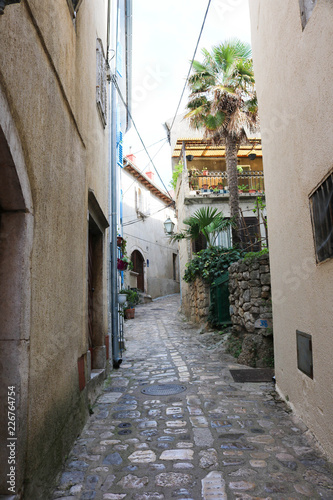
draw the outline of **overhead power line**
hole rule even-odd
[[[199,35],[195,49],[190,66],[183,90],[176,110],[173,120],[169,129],[169,133],[170,132],[173,126],[181,104],[185,91],[190,75],[196,54],[200,41],[204,27],[208,13],[210,7],[211,1],[212,0],[209,0],[204,18]]]
[[[152,159],[154,159],[164,146],[167,142],[167,139],[165,138],[164,137],[164,141],[162,145],[155,154]],[[124,196],[129,190],[137,181],[137,179],[136,178],[124,192],[122,196]],[[140,171],[139,170],[139,174],[142,174],[148,166],[149,166],[150,162]]]
[[[144,216],[145,218],[146,219],[153,216],[162,211],[165,210],[170,207],[173,206],[173,202],[171,202],[171,203],[151,214],[148,214]],[[137,218],[130,221],[126,222],[123,223],[123,227],[134,224],[140,222],[144,221],[143,220],[142,218]]]
[[[163,141],[165,141],[165,137],[163,138],[148,146],[147,145],[147,149],[148,149],[159,143]],[[134,153],[130,153],[134,155],[135,155],[140,153],[145,150],[143,149]]]
[[[152,165],[162,184],[165,189],[171,200],[173,199],[168,189],[165,185],[163,180],[160,175],[155,165],[152,160],[152,159],[138,130],[132,115],[128,107],[128,106],[123,97],[116,78],[115,75],[112,75],[112,83],[114,84],[119,96],[125,107],[126,108],[133,125],[138,136],[147,155]]]

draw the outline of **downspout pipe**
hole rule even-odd
[[[112,329],[112,342],[113,364],[113,368],[119,368],[122,361],[120,357],[119,340],[118,296],[118,289],[117,252],[117,230],[118,196],[117,167],[117,136],[116,125],[117,121],[116,94],[116,89],[114,80],[115,76],[113,74],[111,84],[111,160],[110,164],[111,178],[111,247],[111,307]]]
[[[127,107],[131,112],[132,100],[131,96],[132,80],[132,25],[132,0],[126,0],[126,23],[125,27],[126,39],[126,97]],[[131,125],[131,114],[127,110],[126,132],[130,129]]]
[[[109,74],[109,146],[109,196],[110,218],[110,248],[109,299],[111,318],[112,349],[113,367],[118,369],[122,361],[120,357],[119,340],[118,303],[117,262],[117,210],[118,206],[117,179],[117,139],[116,122],[117,124],[116,89],[114,80],[115,76],[112,73],[110,65],[111,23],[111,0],[108,0],[107,48],[107,62]]]

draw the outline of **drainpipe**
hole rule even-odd
[[[116,97],[116,90],[114,81],[111,81],[111,130],[110,143],[111,147],[110,164],[111,199],[111,281],[111,306],[112,328],[112,341],[113,363],[114,368],[119,368],[122,361],[120,357],[119,342],[118,300],[118,292],[117,251],[117,219],[118,199],[117,166],[117,147],[116,126],[117,120]],[[112,80],[116,77],[113,75]]]
[[[129,109],[131,110],[132,100],[131,96],[132,78],[132,63],[131,65],[132,57],[132,0],[126,0],[126,22],[125,26],[126,40],[126,101]],[[126,131],[128,131],[131,126],[131,118],[130,113],[127,112],[127,116]]]
[[[116,95],[116,88],[113,80],[115,77],[111,72],[109,55],[110,49],[111,0],[108,0],[108,7],[107,44],[107,62],[110,74],[109,79],[109,177],[109,196],[110,218],[110,248],[109,299],[111,318],[112,349],[113,365],[114,368],[119,368],[122,361],[120,357],[119,343],[118,302],[118,289],[117,256],[117,210],[118,206],[117,185],[117,147],[116,126],[117,120]]]

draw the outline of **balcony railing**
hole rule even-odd
[[[227,172],[220,172],[198,171],[193,173],[189,170],[189,186],[191,191],[195,191],[199,194],[201,192],[206,193],[211,192],[223,194],[227,194],[229,192]],[[243,172],[238,174],[238,182],[239,190],[244,193],[254,194],[257,193],[259,194],[265,192],[263,171],[252,171],[250,172]]]

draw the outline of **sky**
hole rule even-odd
[[[171,149],[166,139],[166,132],[163,124],[175,115],[183,89],[208,5],[208,0],[133,0],[132,79],[132,115],[137,129],[166,187],[170,190],[171,170]],[[210,6],[195,59],[202,60],[201,48],[210,50],[213,46],[231,38],[238,38],[245,42],[251,42],[248,0],[211,0]],[[136,156],[136,165],[146,172],[154,169],[133,126],[124,137],[124,155],[131,153]],[[178,114],[184,112],[188,95],[186,90]],[[155,171],[155,181],[164,189],[162,184]]]

